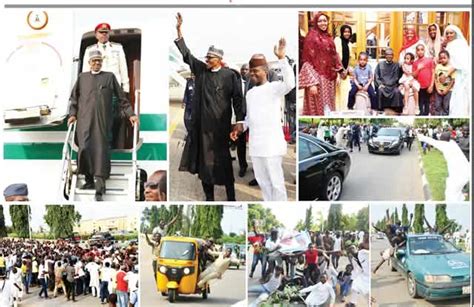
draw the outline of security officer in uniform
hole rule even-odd
[[[129,83],[127,63],[124,51],[122,45],[118,43],[110,42],[109,40],[111,28],[108,23],[101,23],[95,27],[95,34],[98,41],[96,44],[87,47],[84,54],[82,73],[90,70],[87,57],[90,51],[97,49],[102,53],[103,57],[102,70],[105,71],[112,72],[115,76],[118,82],[122,86],[122,90],[128,95],[129,91]]]
[[[87,47],[85,51],[83,62],[83,67],[82,71],[85,72],[90,70],[87,57],[90,51],[95,50],[99,50],[103,56],[102,70],[108,72],[112,72],[121,86],[127,98],[131,101],[131,97],[129,95],[130,90],[127,63],[125,53],[122,45],[121,44],[109,41],[111,28],[110,24],[106,23],[100,23],[95,28],[95,35],[97,39],[97,43]],[[113,96],[114,116],[114,120],[113,127],[114,135],[112,136],[111,145],[112,148],[126,148],[128,143],[128,139],[131,134],[131,129],[127,122],[127,119],[125,115],[120,113],[118,106],[118,97]]]

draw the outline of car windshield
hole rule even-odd
[[[456,253],[460,251],[450,243],[446,241],[440,236],[421,236],[419,237],[409,238],[409,247],[412,254],[416,255],[437,254]]]
[[[189,242],[165,241],[161,243],[160,252],[160,258],[168,259],[187,260],[194,260],[195,256],[195,247],[193,243]]]
[[[396,129],[381,128],[377,133],[377,136],[400,136],[400,130]]]

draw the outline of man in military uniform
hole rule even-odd
[[[102,69],[103,71],[112,72],[115,76],[118,82],[128,97],[129,90],[129,84],[128,71],[125,53],[121,44],[112,42],[109,41],[111,28],[108,23],[101,23],[95,27],[95,35],[97,39],[97,43],[87,47],[84,54],[82,72],[90,71],[90,67],[88,61],[88,55],[91,50],[100,50],[103,57]]]
[[[126,97],[130,100],[129,92],[130,92],[128,71],[126,58],[124,50],[121,44],[109,41],[110,37],[111,26],[107,23],[100,23],[95,28],[95,34],[97,41],[97,43],[87,47],[84,55],[82,72],[88,72],[90,69],[87,56],[91,50],[99,50],[103,57],[102,70],[108,72],[112,72],[115,76],[119,84],[124,92]],[[113,113],[114,115],[112,147],[115,148],[125,148],[127,143],[125,139],[127,135],[128,135],[132,132],[128,131],[127,121],[118,109],[119,102],[118,97],[114,96],[113,99]]]

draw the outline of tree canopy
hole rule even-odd
[[[7,231],[5,223],[5,219],[3,210],[3,206],[1,204],[0,206],[0,238],[5,237],[7,237]]]
[[[61,238],[68,237],[72,235],[74,226],[80,222],[82,217],[79,212],[75,210],[75,205],[46,205],[46,213],[43,218],[50,229],[50,234],[55,238]]]
[[[272,212],[270,208],[265,208],[260,204],[249,204],[248,209],[248,228],[251,232],[253,228],[253,220],[260,220],[260,231],[269,232],[273,228],[278,228],[284,226],[275,216]]]
[[[14,232],[21,238],[28,238],[30,233],[30,222],[29,224],[31,212],[29,205],[10,205],[9,210],[10,215],[12,220],[12,227]]]

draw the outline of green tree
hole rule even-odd
[[[342,219],[342,204],[331,204],[329,210],[327,221],[327,229],[330,230],[340,230],[342,225],[341,221]]]
[[[441,230],[445,228],[450,222],[450,221],[447,215],[446,208],[446,204],[437,204],[435,208],[436,216],[436,223],[438,230]]]
[[[376,223],[375,222],[375,226],[379,229],[383,231],[386,229],[386,225],[387,221],[386,217],[383,218]]]
[[[223,206],[207,205],[200,205],[195,207],[196,215],[191,228],[191,234],[196,237],[205,238],[213,237],[214,239],[218,239],[222,237],[223,233],[221,226],[221,223],[223,215]]]
[[[407,204],[403,204],[402,209],[402,219],[401,221],[403,226],[408,225],[409,221],[408,216],[408,211],[406,205]]]
[[[305,224],[301,218],[300,221],[299,219],[295,227],[295,230],[300,231],[306,230],[305,229]]]
[[[446,208],[446,204],[437,204],[435,209],[436,215],[436,225],[439,232],[449,225],[451,225],[446,231],[446,232],[451,233],[458,231],[463,227],[457,223],[455,222],[457,221],[448,218]]]
[[[183,215],[182,213],[182,221],[181,219],[182,226],[181,231],[182,235],[186,236],[190,236],[191,235],[192,219],[193,221],[194,211],[194,206],[189,205],[186,207],[186,211]]]
[[[305,229],[303,230],[312,230],[313,226],[313,222],[312,207],[310,204],[309,206],[306,210],[305,219],[304,223]]]
[[[29,205],[11,205],[9,209],[12,222],[12,227],[15,233],[21,238],[25,238],[29,237],[30,231],[29,233],[30,226],[29,222],[30,218],[30,209]]]
[[[453,119],[448,119],[449,124],[454,128],[466,126],[469,126],[469,119],[463,118],[457,118]]]
[[[368,232],[369,230],[369,207],[367,206],[365,207],[364,207],[357,212],[357,215],[356,220],[357,218],[356,229],[354,230],[363,230],[364,232]]]
[[[76,211],[74,205],[46,205],[46,213],[44,216],[44,220],[50,229],[50,234],[55,238],[62,238],[70,236],[73,234],[74,225],[78,224],[82,218],[79,212]]]
[[[0,206],[0,238],[5,237],[7,237],[7,230],[5,224],[5,219],[3,210],[3,206],[1,204]]]
[[[169,235],[175,234],[178,232],[182,233],[182,228],[183,222],[182,224],[183,216],[183,205],[170,205],[168,209],[168,215],[166,220],[164,220],[166,223],[178,216],[175,223],[174,223],[168,228],[167,233]]]
[[[225,243],[232,243],[241,244],[245,244],[247,239],[245,235],[239,235],[235,234],[234,236],[227,235],[223,235],[219,240],[216,241],[220,244]]]
[[[140,232],[145,232],[146,226],[149,224],[150,220],[151,211],[149,207],[145,207],[142,212],[140,219],[141,224],[140,225]]]
[[[283,225],[275,216],[272,212],[270,208],[265,208],[260,204],[249,204],[248,209],[248,227],[249,231],[253,231],[253,221],[257,220],[260,221],[260,227],[259,231],[267,232],[274,228],[282,227]]]
[[[347,214],[342,214],[341,219],[340,228],[336,228],[337,230],[350,231],[355,231],[357,227],[357,216],[354,214],[349,215]]]
[[[149,227],[150,231],[157,226],[158,226],[160,219],[158,207],[155,205],[153,205],[150,210],[149,225]],[[162,207],[164,207],[163,204]]]
[[[424,233],[424,204],[416,204],[415,207],[414,220],[413,225],[413,229],[415,233]]]
[[[398,211],[396,207],[395,206],[394,217],[394,223],[398,223],[396,222],[400,221],[398,214]]]

